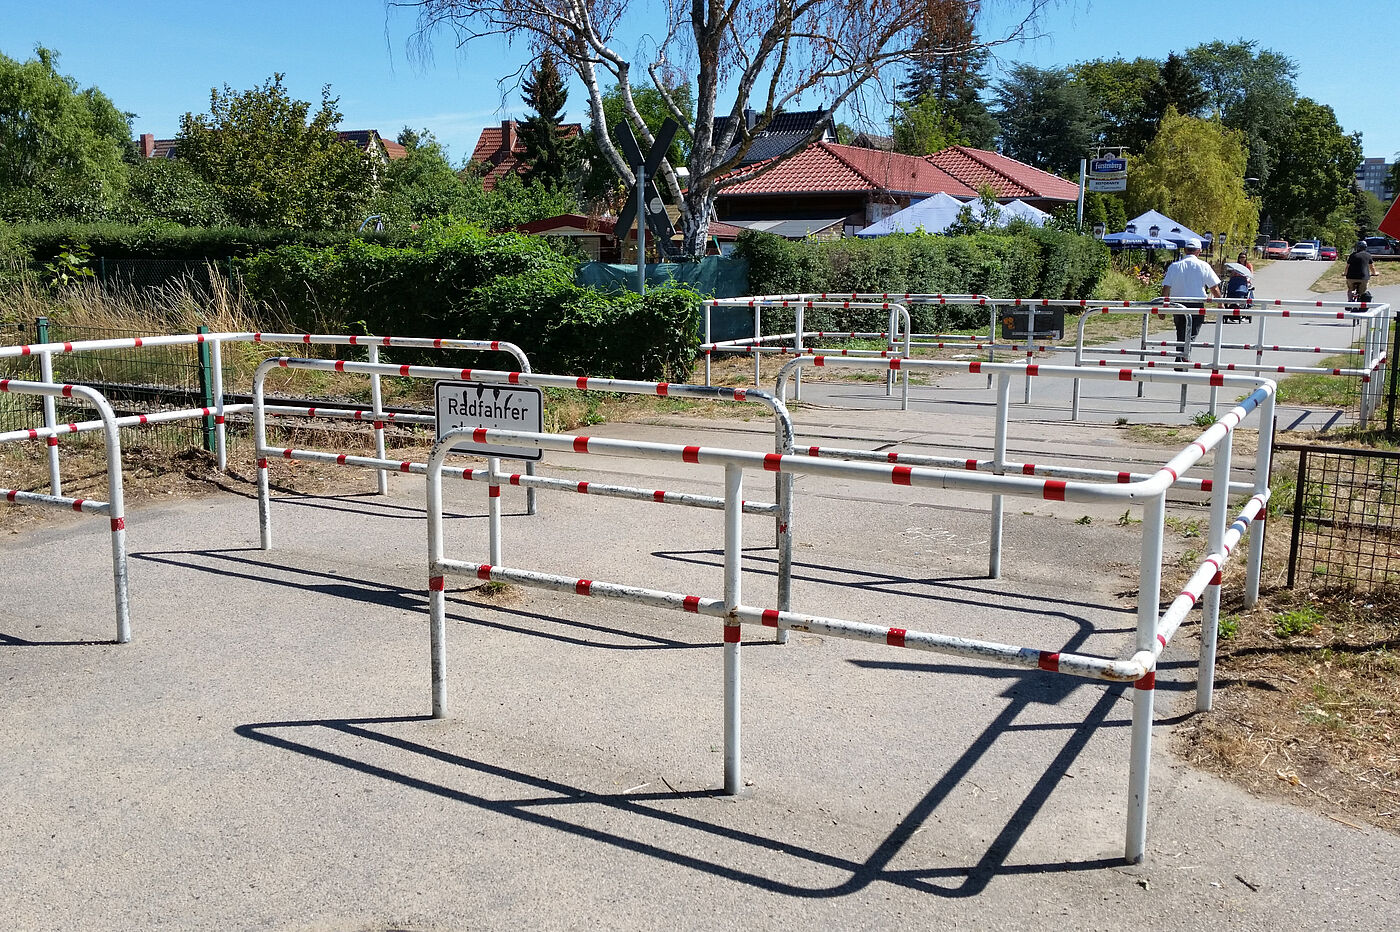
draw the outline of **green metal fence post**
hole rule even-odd
[[[214,408],[212,364],[209,345],[203,341],[197,344],[198,356],[198,374],[202,408],[210,409]],[[213,452],[216,448],[215,424],[213,414],[206,414],[203,418],[203,446],[206,451]],[[206,325],[198,325],[197,332],[201,334],[210,333],[210,328]]]

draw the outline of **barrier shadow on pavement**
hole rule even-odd
[[[132,559],[201,572],[393,609],[423,613],[426,621],[427,603],[426,590],[364,580],[352,580],[326,572],[300,568],[281,563],[273,564],[236,555],[266,553],[257,547],[221,550],[188,550],[132,553]],[[475,613],[469,616],[460,612],[449,612],[449,618],[463,623],[580,646],[620,651],[643,650],[708,649],[719,645],[718,625],[714,642],[691,642],[622,628],[577,621],[573,619],[469,600],[449,594],[449,602]],[[643,643],[623,644],[552,632],[482,617],[487,612],[516,619],[538,621],[574,630],[631,639]],[[180,557],[220,561],[223,565],[204,565]]]
[[[984,577],[954,576],[943,577],[905,576],[867,569],[793,561],[793,580],[822,585],[837,585],[843,588],[879,592],[901,597],[924,599],[951,604],[986,607],[990,584],[995,582]],[[1006,590],[990,590],[998,599],[1031,601],[1032,606],[1023,608],[1012,605],[998,605],[998,610],[1065,619],[1081,627],[1091,626],[1083,617],[1067,612],[1042,610],[1035,607],[1046,604],[1135,616],[1136,607],[1078,600]],[[683,551],[653,551],[651,557],[694,565],[722,568],[723,552],[718,549]],[[776,576],[776,558],[757,555],[756,551],[773,550],[769,547],[745,548],[743,557],[745,574]],[[1121,628],[1092,628],[1095,634],[1131,633],[1135,627]],[[890,588],[898,586],[923,586],[931,590],[926,592]],[[967,594],[971,598],[961,598],[937,590],[947,590]],[[770,568],[754,564],[769,564]],[[967,585],[979,581],[982,585]]]
[[[887,883],[940,897],[963,898],[980,895],[996,877],[1121,868],[1122,858],[1096,858],[1020,864],[1006,863],[1020,838],[1120,699],[1121,687],[1109,687],[1081,721],[1073,724],[1055,755],[979,858],[961,866],[897,869],[891,866],[900,852],[1004,734],[1030,702],[1025,696],[1014,696],[989,725],[864,859],[858,860],[769,835],[661,808],[661,803],[719,797],[719,790],[654,793],[599,793],[376,730],[373,726],[428,722],[427,716],[333,719],[252,723],[235,727],[236,734],[268,746],[375,777],[496,815],[515,819],[588,842],[610,846],[771,893],[805,899],[828,899],[852,895],[877,883]],[[841,882],[824,886],[805,886],[734,865],[735,858],[711,858],[574,821],[564,816],[569,806],[601,806],[627,815],[797,860],[804,874],[814,867],[833,869],[847,875]],[[328,730],[479,775],[518,784],[531,793],[517,798],[488,797],[438,783],[405,771],[422,769],[417,762],[401,771],[317,745],[309,733]]]

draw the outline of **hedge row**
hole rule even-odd
[[[1026,226],[1009,233],[984,232],[966,236],[937,236],[918,233],[833,241],[789,241],[760,233],[742,233],[735,252],[749,261],[749,290],[751,294],[826,292],[981,294],[1002,297],[1087,298],[1109,267],[1109,250],[1094,238],[1054,230]],[[922,305],[912,309],[915,332],[932,332],[943,328],[977,326],[984,322],[986,310],[973,306],[958,308]],[[844,329],[856,322],[856,315],[829,313],[807,317],[807,327],[814,329]],[[775,318],[775,327],[785,322]]]
[[[500,340],[517,343],[528,352],[537,371],[660,380],[684,380],[698,346],[698,295],[685,289],[661,289],[642,297],[629,293],[610,295],[573,283],[577,259],[539,238],[510,234],[491,235],[460,226],[415,246],[391,247],[356,241],[320,249],[285,245],[236,262],[244,286],[252,297],[285,307],[298,327],[331,331]],[[500,364],[497,356],[482,365]]]
[[[290,244],[319,247],[345,243],[359,239],[384,243],[405,242],[405,233],[392,240],[388,234],[358,233],[351,231],[319,231],[226,227],[184,227],[168,223],[139,224],[54,222],[50,223],[0,224],[0,255],[38,266],[51,259],[66,247],[87,245],[92,255],[110,259],[132,258],[155,259],[224,259],[251,255],[263,250]]]

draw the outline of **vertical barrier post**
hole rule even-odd
[[[201,339],[197,344],[198,380],[201,399],[201,406],[207,409],[214,407],[212,365],[209,344]],[[201,432],[203,449],[213,453],[216,449],[215,420],[213,415],[205,414],[201,420],[202,428]],[[196,332],[201,335],[208,334],[211,328],[201,323],[197,328]]]
[[[443,551],[441,458],[435,448],[428,462],[426,496],[428,527],[430,639],[430,682],[432,718],[446,717],[445,672],[445,575],[442,568]]]
[[[795,352],[798,357],[803,354],[803,336],[805,324],[805,301],[799,301],[795,309]],[[800,366],[794,374],[794,399],[801,401],[801,384],[802,370]]]
[[[723,630],[723,719],[724,741],[723,790],[726,795],[737,795],[742,789],[740,742],[740,655],[741,627],[734,613],[741,601],[742,531],[742,467],[728,463],[725,468],[724,555],[724,601],[727,614]]]
[[[1029,373],[1029,366],[1033,363],[1035,350],[1035,307],[1033,303],[1027,307],[1028,313],[1028,328],[1026,349],[1027,373],[1024,394],[1024,403],[1029,405],[1032,397],[1032,378]]]
[[[886,351],[897,349],[894,342],[896,331],[896,312],[892,307],[888,313],[886,336]],[[893,393],[893,386],[896,378],[894,369],[886,369],[886,396],[890,397]]]
[[[502,564],[501,527],[501,512],[500,457],[488,457],[487,462],[488,484],[488,533],[489,563],[494,566]]]
[[[50,436],[46,442],[50,481],[50,495],[60,496],[62,488],[57,436]],[[56,404],[53,397],[46,395],[41,400],[45,428],[52,429],[57,425]],[[51,352],[44,351],[39,354],[40,358],[40,382],[54,384],[54,378]],[[39,344],[46,344],[50,341],[49,330],[49,319],[45,316],[36,317],[36,339]]]
[[[1145,853],[1155,674],[1154,669],[1134,683],[1130,751],[1128,819],[1125,843],[1125,858],[1130,864],[1141,861]],[[1166,495],[1165,491],[1144,502],[1138,613],[1135,647],[1137,651],[1150,651],[1155,648],[1161,584],[1161,571]]]
[[[104,423],[104,438],[107,452],[109,516],[114,573],[114,594],[116,603],[117,643],[128,643],[131,639],[128,568],[125,537],[124,500],[120,438],[111,409],[105,402],[97,406]]]
[[[997,329],[998,319],[997,310],[995,305],[988,305],[990,316],[990,327],[988,339],[988,363],[995,363],[995,345],[997,337]],[[987,387],[991,389],[993,381],[993,375],[989,372],[987,375]]]
[[[1255,467],[1255,494],[1268,493],[1271,467],[1273,438],[1275,426],[1276,393],[1270,391],[1259,405],[1259,436]],[[1264,525],[1267,514],[1267,506],[1259,513],[1249,534],[1250,545],[1244,605],[1247,609],[1257,603],[1259,595],[1264,543]]]
[[[375,442],[376,458],[383,460],[386,456],[381,379],[379,373],[372,373],[370,377],[371,401]],[[376,470],[377,484],[377,495],[386,495],[388,490],[387,471],[381,468]],[[368,363],[375,364],[379,363],[379,345],[371,343],[368,347]]]
[[[754,360],[754,384],[756,388],[761,387],[761,304],[755,303],[753,307],[754,315],[754,342],[752,349]]]
[[[1223,331],[1225,316],[1218,308],[1215,317],[1215,343],[1212,356],[1211,370],[1219,373],[1221,361],[1221,345],[1223,341]],[[1214,418],[1217,413],[1217,409],[1219,390],[1218,386],[1212,385],[1210,389],[1208,413]]]
[[[222,378],[222,340],[216,339],[211,343],[211,364],[212,386],[215,403],[216,452],[218,469],[223,472],[227,467],[227,436],[225,412],[225,402]]]
[[[1196,707],[1198,711],[1210,711],[1213,703],[1213,687],[1221,597],[1222,572],[1218,569],[1206,589],[1203,609],[1200,650],[1197,674]],[[1228,512],[1229,485],[1234,434],[1233,430],[1215,446],[1208,543],[1209,553],[1221,553],[1229,519]]]
[[[711,329],[711,317],[713,309],[712,302],[703,302],[703,312],[704,342],[707,346],[712,342]],[[705,363],[705,386],[711,386],[711,362],[712,352],[709,348],[704,351]]]
[[[1146,351],[1149,328],[1149,322],[1152,315],[1148,312],[1143,314],[1140,329],[1139,366],[1144,365],[1146,358]],[[1136,395],[1140,398],[1144,397],[1145,383],[1141,381],[1138,381]]]
[[[1009,414],[1009,398],[1011,381],[1009,373],[1003,372],[998,374],[997,421],[994,454],[994,474],[1004,476]],[[999,492],[992,496],[989,566],[988,575],[989,579],[1000,579],[1004,508],[1004,496]]]
[[[271,544],[270,498],[268,476],[268,461],[266,457],[266,420],[264,408],[264,395],[263,378],[254,377],[254,421],[255,449],[257,453],[257,472],[260,544],[261,550],[270,550]]]

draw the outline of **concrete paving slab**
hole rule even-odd
[[[0,538],[0,702],[0,833],[0,913],[26,929],[186,928],[450,929],[511,924],[532,927],[1048,928],[1382,927],[1400,922],[1400,838],[1251,796],[1173,759],[1165,740],[1190,707],[1195,641],[1187,630],[1164,656],[1146,864],[1122,864],[1129,706],[1125,688],[798,633],[783,647],[745,629],[743,703],[745,795],[721,798],[720,643],[713,619],[520,589],[493,596],[453,586],[448,593],[449,719],[429,720],[422,480],[396,475],[389,496],[277,497],[272,551],[257,550],[256,503],[235,493],[134,509],[129,516],[134,642],[113,646],[105,523],[79,519]],[[1116,653],[1132,640],[1136,529],[1079,517],[1059,502],[1008,508],[1006,579],[986,581],[987,501],[801,480],[794,607],[825,614],[1043,646]],[[527,518],[508,488],[504,559],[511,565],[713,596],[720,591],[720,514],[567,494],[541,494],[541,515]],[[934,414],[829,412],[804,409],[800,433],[875,445],[920,437],[936,447],[978,431]],[[1126,443],[1121,431],[1018,422],[1013,448],[1068,449],[1085,460],[1154,462],[1159,451]],[[717,491],[719,473],[568,456],[551,459],[551,474]],[[766,423],[759,421],[602,426],[594,434],[772,449]],[[449,483],[449,554],[485,559],[484,488]],[[771,523],[746,520],[745,600],[769,602],[774,579]],[[747,477],[761,496],[768,477]]]

